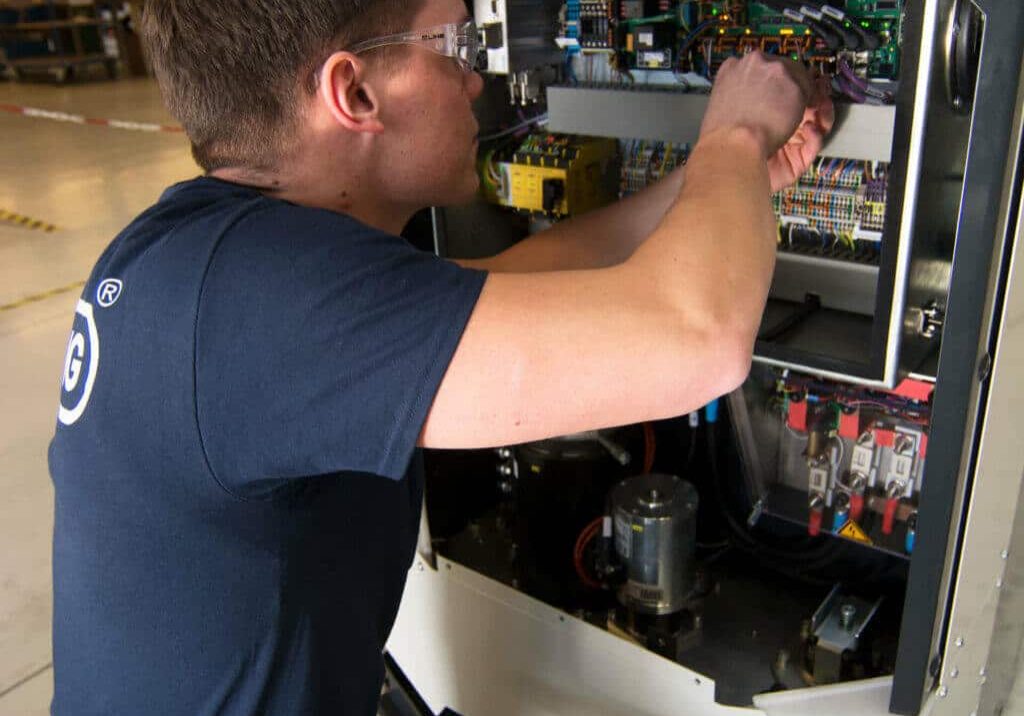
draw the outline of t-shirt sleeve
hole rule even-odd
[[[346,471],[365,472],[400,480],[405,473],[428,412],[487,276],[417,250],[404,240],[366,226],[346,216],[275,202],[248,215],[226,232],[211,259],[198,305],[196,335],[196,403],[199,432],[211,471],[225,489],[240,496],[266,496],[294,478]]]

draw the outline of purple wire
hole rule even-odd
[[[839,69],[843,76],[848,79],[851,83],[862,91],[869,89],[869,85],[867,81],[857,75],[844,60],[839,60],[838,65]]]
[[[852,85],[848,82],[845,76],[840,76],[835,80],[839,90],[848,97],[854,100],[855,102],[863,104],[867,101],[867,96],[859,87]]]

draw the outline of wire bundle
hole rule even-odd
[[[624,143],[622,168],[620,178],[620,196],[626,196],[637,192],[666,175],[686,162],[689,152],[689,145],[676,143],[641,140],[628,140]]]

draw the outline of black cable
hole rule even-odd
[[[823,41],[828,49],[833,52],[840,50],[844,39],[822,24],[800,13],[798,7],[800,3],[794,3],[789,0],[758,0],[764,5],[783,13],[786,18],[807,26]]]
[[[729,508],[723,491],[721,475],[718,464],[716,432],[713,424],[708,424],[707,429],[710,471],[716,498],[727,526],[738,547],[760,558],[775,562],[772,566],[779,571],[789,572],[793,568],[797,568],[801,573],[813,571],[834,562],[838,548],[835,542],[825,537],[819,538],[819,543],[805,550],[795,546],[780,548],[766,544],[755,537],[738,521]]]
[[[828,4],[823,4],[820,9],[824,14],[842,23],[846,23],[846,27],[855,33],[860,37],[863,49],[872,52],[878,49],[881,45],[881,38],[875,33],[860,26],[856,20],[849,19],[844,12],[833,6]]]

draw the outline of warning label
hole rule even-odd
[[[848,520],[840,529],[837,533],[838,535],[857,542],[865,544],[874,544],[870,538],[856,522]]]

